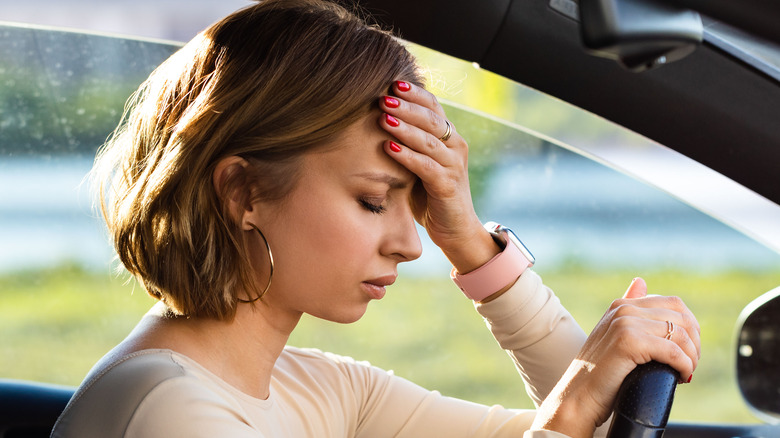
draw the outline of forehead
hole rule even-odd
[[[417,178],[404,167],[388,156],[384,149],[384,143],[389,140],[396,140],[386,131],[379,126],[379,119],[380,113],[377,109],[348,127],[331,142],[332,146],[306,156],[304,162],[304,170],[346,175],[347,173],[354,174],[384,173],[406,183],[411,183]]]

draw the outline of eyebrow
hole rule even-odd
[[[385,173],[373,172],[366,172],[353,175],[353,176],[363,178],[372,181],[386,184],[392,189],[401,189],[408,186],[410,183],[401,179]]]

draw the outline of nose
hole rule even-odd
[[[390,230],[386,237],[382,252],[386,255],[393,258],[399,262],[406,262],[414,260],[420,257],[422,253],[422,246],[415,222],[410,210],[400,215],[396,218],[391,220]]]

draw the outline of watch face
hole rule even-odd
[[[532,266],[535,262],[535,258],[528,248],[525,245],[515,234],[511,229],[505,227],[501,227],[501,231],[505,231],[507,237],[514,245],[518,247],[528,261]]]
[[[497,223],[492,221],[484,224],[485,229],[498,239],[501,240],[504,245],[509,244],[509,240],[518,248],[532,266],[535,262],[535,258],[528,248],[525,245],[516,235],[512,230]]]

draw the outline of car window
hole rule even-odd
[[[678,196],[672,184],[660,190],[616,165],[622,156],[642,156],[644,168],[668,168],[664,148],[578,109],[468,64],[416,46],[409,46],[428,69],[428,86],[440,95],[454,127],[469,141],[472,190],[480,218],[509,225],[537,256],[537,270],[587,332],[613,300],[620,296],[634,276],[644,276],[652,292],[681,295],[698,316],[703,330],[703,358],[692,384],[680,387],[672,414],[672,420],[756,421],[740,399],[734,377],[733,327],[742,306],[780,283],[780,254],[678,199],[697,198],[694,190]],[[152,302],[135,282],[118,272],[85,178],[96,150],[118,122],[126,99],[151,70],[178,47],[171,44],[5,25],[0,28],[0,304],[0,377],[77,385],[95,361],[128,333]],[[532,407],[511,362],[499,348],[470,303],[448,279],[450,266],[420,230],[425,252],[420,260],[402,266],[400,282],[356,324],[341,325],[305,318],[290,343],[331,351],[371,362],[444,394],[507,407]],[[739,198],[720,201],[741,206]],[[657,148],[662,159],[653,159],[652,149]]]
[[[0,334],[0,377],[76,385],[95,360],[121,339],[150,305],[143,291],[124,284],[128,278],[112,274],[112,253],[99,215],[93,207],[86,174],[91,167],[97,147],[105,140],[119,121],[127,98],[159,63],[169,56],[176,47],[152,42],[8,25],[0,27]]]

